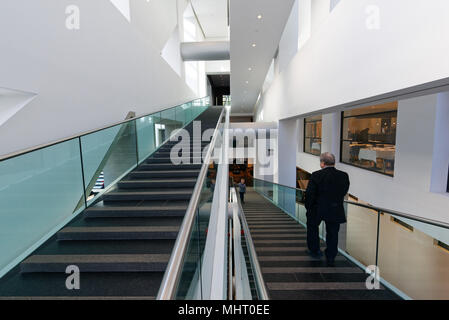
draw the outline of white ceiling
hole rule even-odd
[[[262,89],[265,79],[273,58],[277,50],[281,37],[295,0],[230,0],[231,70],[231,89],[233,113],[253,113],[255,104]],[[258,15],[262,15],[262,19],[258,19]],[[251,46],[255,43],[256,47]]]
[[[193,6],[196,12],[207,39],[229,39],[228,18],[228,9],[227,0],[191,0]]]

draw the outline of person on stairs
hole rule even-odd
[[[245,179],[242,178],[240,183],[238,184],[240,197],[242,204],[244,204],[245,203],[244,198],[244,196],[246,192],[246,188]]]
[[[344,207],[344,199],[349,189],[350,183],[348,174],[335,168],[335,156],[327,152],[320,155],[320,164],[321,170],[314,172],[311,177],[306,190],[305,198],[305,202],[307,222],[307,243],[309,251],[309,255],[319,259],[322,255],[320,249],[319,226],[323,220],[326,226],[326,248],[325,253],[328,266],[334,266],[335,258],[338,252],[338,235],[341,224],[346,222],[346,217]]]

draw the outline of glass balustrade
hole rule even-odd
[[[203,98],[159,112],[130,120],[117,125],[17,155],[0,158],[0,277],[18,263],[61,227],[98,199],[101,192],[95,192],[94,186],[99,184],[99,176],[104,177],[100,184],[104,190],[113,185],[119,179],[156,151],[160,145],[179,129],[187,125],[208,108],[210,99]]]
[[[218,160],[222,150],[221,146],[223,142],[219,133],[212,146],[210,144],[211,152],[211,156],[207,167],[207,171],[204,176],[204,180],[201,186],[201,190],[197,204],[194,210],[194,223],[190,234],[184,261],[181,268],[180,279],[175,290],[175,296],[177,300],[200,300],[204,298],[204,293],[211,284],[209,278],[205,273],[203,268],[204,264],[206,242],[209,224],[212,212],[212,205],[214,196],[214,192],[221,192],[216,187],[218,167]],[[226,120],[222,116],[221,121]],[[223,123],[219,125],[222,127]]]

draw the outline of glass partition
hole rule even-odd
[[[384,213],[381,217],[380,226],[378,264],[381,277],[413,299],[449,299],[449,229],[422,223],[390,214]]]
[[[65,142],[18,156],[0,162],[0,277],[2,274],[1,270],[23,255],[35,244],[59,225],[71,217],[76,209],[84,210],[84,200],[79,206],[79,202],[83,195],[83,180],[81,163],[79,139],[77,138]]]
[[[4,158],[0,162],[0,253],[0,277],[22,260],[29,252],[53,234],[63,225],[99,198],[99,193],[92,191],[99,177],[104,177],[104,190],[109,187],[157,150],[160,145],[167,140],[174,131],[188,124],[208,108],[208,98],[202,98],[186,104],[124,122],[120,124],[24,153]]]
[[[186,253],[178,286],[176,290],[176,299],[183,300],[199,300],[203,298],[203,292],[206,286],[210,286],[202,273],[202,267],[209,222],[211,215],[212,203],[215,189],[217,174],[217,164],[212,156],[201,188],[201,192],[198,203],[195,209],[195,215],[193,227],[191,233],[187,251]],[[221,148],[222,140],[217,138],[212,150],[212,154],[217,154]]]
[[[346,204],[346,209],[347,223],[341,225],[339,235],[339,249],[346,253],[363,265],[366,266],[376,265],[376,257],[378,226],[378,211],[351,204]]]
[[[159,114],[142,117],[136,121],[137,130],[138,152],[139,162],[143,161],[151,155],[156,149],[158,147],[156,139],[156,123],[158,123],[160,119],[160,114]]]
[[[84,169],[84,174],[86,185],[86,195],[88,204],[92,203],[98,197],[92,191],[94,185],[100,174],[103,172],[104,180],[104,188],[106,189],[131,170],[136,166],[138,161],[137,148],[136,121],[132,121],[90,134],[81,137],[81,145]]]

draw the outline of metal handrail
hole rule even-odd
[[[176,290],[181,277],[182,269],[191,235],[197,208],[198,207],[203,185],[207,174],[209,165],[214,147],[219,131],[219,127],[222,121],[225,109],[223,108],[216,126],[214,134],[212,138],[197,181],[194,188],[183,222],[181,226],[173,249],[157,296],[157,300],[170,300],[175,299]]]
[[[359,203],[347,200],[343,201],[345,203],[357,206],[392,215],[408,219],[419,222],[428,224],[446,229],[449,229],[449,223],[444,222],[426,218],[420,217],[389,209],[374,206],[366,204]],[[268,183],[295,190],[305,193],[306,191],[302,189],[290,187],[288,186],[272,182],[256,178],[252,179],[255,180],[260,181],[264,183]]]
[[[1,156],[0,157],[0,162],[6,160],[13,158],[42,149],[62,143],[82,137],[104,130],[123,124],[146,117],[162,112],[199,100],[205,99],[210,96],[208,96],[196,99],[186,102],[182,104],[170,107],[154,112],[142,115],[138,117],[123,120],[113,124],[109,125],[96,129],[87,131],[64,138],[51,142],[39,145],[26,149],[14,152]]]
[[[237,194],[237,191],[235,191],[239,210],[239,215],[241,219],[241,224],[243,228],[246,239],[247,245],[256,282],[259,286],[259,291],[261,296],[258,298],[261,300],[270,300],[266,285],[262,275],[262,271],[258,260],[257,255],[247,222],[242,205],[240,199]],[[234,186],[234,190],[236,189]]]

